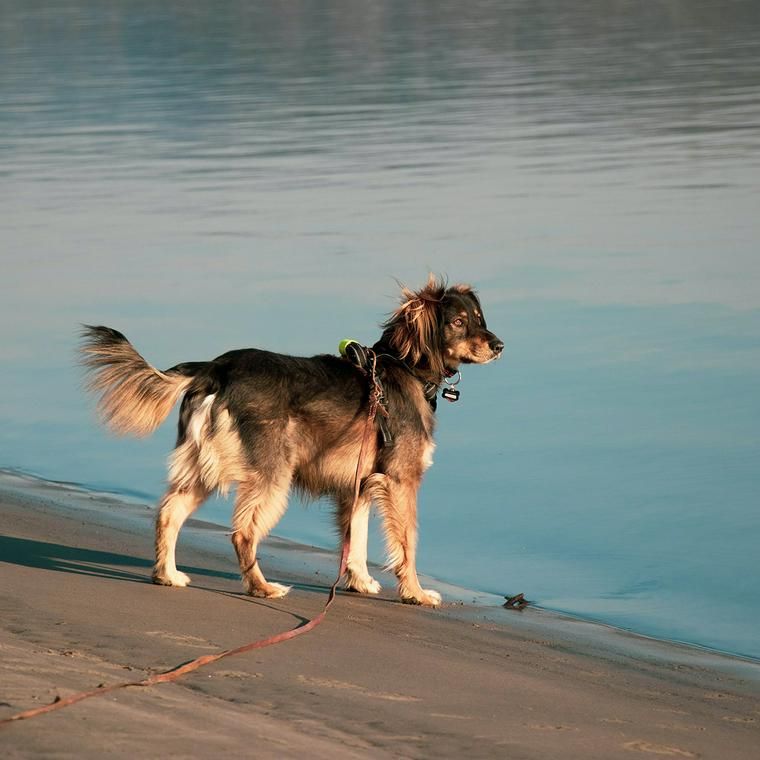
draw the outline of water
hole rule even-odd
[[[504,362],[464,372],[461,403],[441,408],[436,462],[422,490],[420,567],[442,579],[497,593],[522,592],[546,606],[656,635],[760,658],[758,576],[760,413],[760,7],[756,3],[688,0],[666,2],[290,3],[112,2],[4,0],[0,9],[0,288],[0,465],[154,500],[161,492],[172,424],[145,441],[114,439],[97,427],[72,363],[77,323],[103,323],[122,329],[148,359],[163,367],[249,345],[299,354],[331,352],[346,335],[372,342],[398,291],[394,276],[414,286],[432,269],[479,286],[490,324],[508,345]],[[327,506],[292,507],[277,532],[330,547],[334,541]],[[227,521],[229,504],[204,506],[201,517]],[[383,555],[376,535],[371,554]]]

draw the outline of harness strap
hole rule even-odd
[[[373,418],[379,410],[380,415],[376,417],[382,438],[382,443],[385,448],[393,444],[393,437],[388,424],[388,416],[387,405],[382,384],[377,375],[376,369],[377,355],[374,350],[363,345],[352,339],[346,339],[339,344],[339,350],[342,356],[362,371],[368,377],[370,389],[370,404],[373,393],[377,395],[376,406]]]

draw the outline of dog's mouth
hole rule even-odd
[[[445,364],[447,372],[455,373],[461,364],[486,364],[501,358],[504,350],[504,343],[493,335],[492,339],[464,340],[446,349],[447,357]]]
[[[490,357],[484,360],[480,360],[472,363],[487,364],[492,362],[497,361],[502,357],[503,350],[498,351],[494,351]]]

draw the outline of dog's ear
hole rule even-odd
[[[399,358],[413,366],[431,370],[431,374],[438,376],[444,375],[442,319],[442,304],[446,289],[446,282],[431,274],[427,283],[423,288],[415,292],[403,287],[401,305],[386,323],[386,332],[391,346],[398,352]]]

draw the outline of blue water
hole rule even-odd
[[[432,269],[479,287],[490,325],[508,344],[503,362],[464,371],[461,402],[440,408],[437,458],[421,492],[420,569],[445,580],[496,593],[522,592],[545,606],[660,636],[760,658],[757,545],[760,537],[760,14],[756,3],[688,0],[653,3],[388,2],[169,3],[4,0],[0,22],[0,465],[154,500],[162,491],[165,458],[174,441],[171,423],[144,441],[114,439],[98,427],[73,363],[78,323],[107,323],[125,332],[148,359],[163,367],[251,345],[298,354],[333,352],[343,336],[372,342],[398,291],[395,277],[415,286]],[[328,506],[318,503],[306,510],[294,505],[277,529],[280,534],[330,547],[334,541]],[[213,501],[199,515],[226,522],[230,505]],[[380,560],[383,550],[375,534],[371,553]]]

